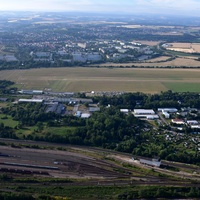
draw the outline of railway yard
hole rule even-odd
[[[0,168],[1,174],[3,173],[16,178],[33,178],[56,179],[63,180],[63,185],[88,185],[106,185],[104,186],[113,185],[158,185],[181,186],[200,186],[200,167],[193,165],[166,161],[162,161],[162,165],[160,168],[143,165],[136,159],[133,160],[131,154],[121,153],[109,150],[90,147],[74,146],[63,145],[40,142],[13,140],[1,139],[0,152]],[[18,182],[8,183],[14,185],[18,185]],[[1,186],[1,189],[7,187],[7,184]],[[71,180],[65,182],[64,180]]]

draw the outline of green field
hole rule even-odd
[[[24,70],[13,70],[1,71],[0,76],[0,80],[6,79],[11,80],[16,82],[16,86],[22,89],[51,89],[54,91],[71,91],[75,92],[104,91],[115,91],[138,92],[136,91],[147,93],[157,93],[161,91],[171,90],[179,92],[189,91],[194,92],[200,92],[200,69],[160,69],[152,68],[154,69],[130,68],[112,68],[114,69],[102,68],[75,67],[73,68],[51,68]]]
[[[200,92],[200,84],[194,83],[165,83],[164,85],[171,90],[175,91],[176,92]]]
[[[2,114],[0,114],[0,123],[2,123],[6,126],[8,126],[13,128],[17,126],[18,125],[18,121],[13,120],[11,116]]]
[[[67,134],[76,128],[72,127],[65,127],[61,126],[59,127],[49,127],[44,129],[46,132],[51,133],[56,135],[60,135],[63,136]]]

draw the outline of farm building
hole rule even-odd
[[[19,98],[18,103],[43,103],[44,100],[42,99],[20,99]]]
[[[155,167],[160,167],[161,163],[162,162],[158,159],[153,158],[155,159],[148,159],[144,158],[146,159],[141,159],[139,160],[141,164],[147,165]]]
[[[69,97],[73,97],[74,95],[74,93],[72,92],[53,92],[45,91],[45,94],[50,95],[56,96]]]
[[[19,92],[19,93],[24,94],[34,95],[38,95],[43,94],[43,91],[41,90],[22,90],[20,91]]]

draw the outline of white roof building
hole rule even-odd
[[[20,90],[19,93],[24,94],[31,94],[29,95],[34,94],[43,94],[43,91],[41,90]]]
[[[129,110],[130,109],[120,109],[120,112],[127,114],[128,114]]]
[[[133,115],[138,118],[145,118],[151,120],[158,119],[159,117],[159,116],[155,114],[154,110],[150,109],[134,109]]]
[[[162,115],[163,114],[165,118],[169,119],[170,118],[170,114],[167,112],[162,111]]]
[[[176,113],[178,110],[175,108],[158,108],[159,113],[160,112],[163,112]]]
[[[155,167],[160,167],[161,163],[162,162],[157,159],[140,159],[140,163],[143,164]]]
[[[150,109],[134,109],[134,115],[155,115],[155,114],[154,110]]]
[[[86,119],[90,117],[92,115],[89,113],[82,113],[81,115],[81,119],[82,118]]]
[[[189,125],[198,125],[199,124],[198,121],[194,120],[188,120],[187,123]]]
[[[42,99],[20,99],[19,98],[18,103],[43,103],[44,100]]]
[[[200,125],[191,125],[191,128],[194,129],[200,129]]]
[[[185,123],[183,120],[179,119],[172,119],[172,121],[171,119],[172,123],[182,125],[186,124]]]
[[[159,119],[159,116],[157,115],[148,115],[145,117],[149,120],[152,120]]]

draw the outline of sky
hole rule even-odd
[[[123,13],[132,14],[160,14],[179,15],[183,15],[200,16],[200,0],[0,0],[0,10],[3,11],[68,11],[95,12],[118,13],[125,14]]]

